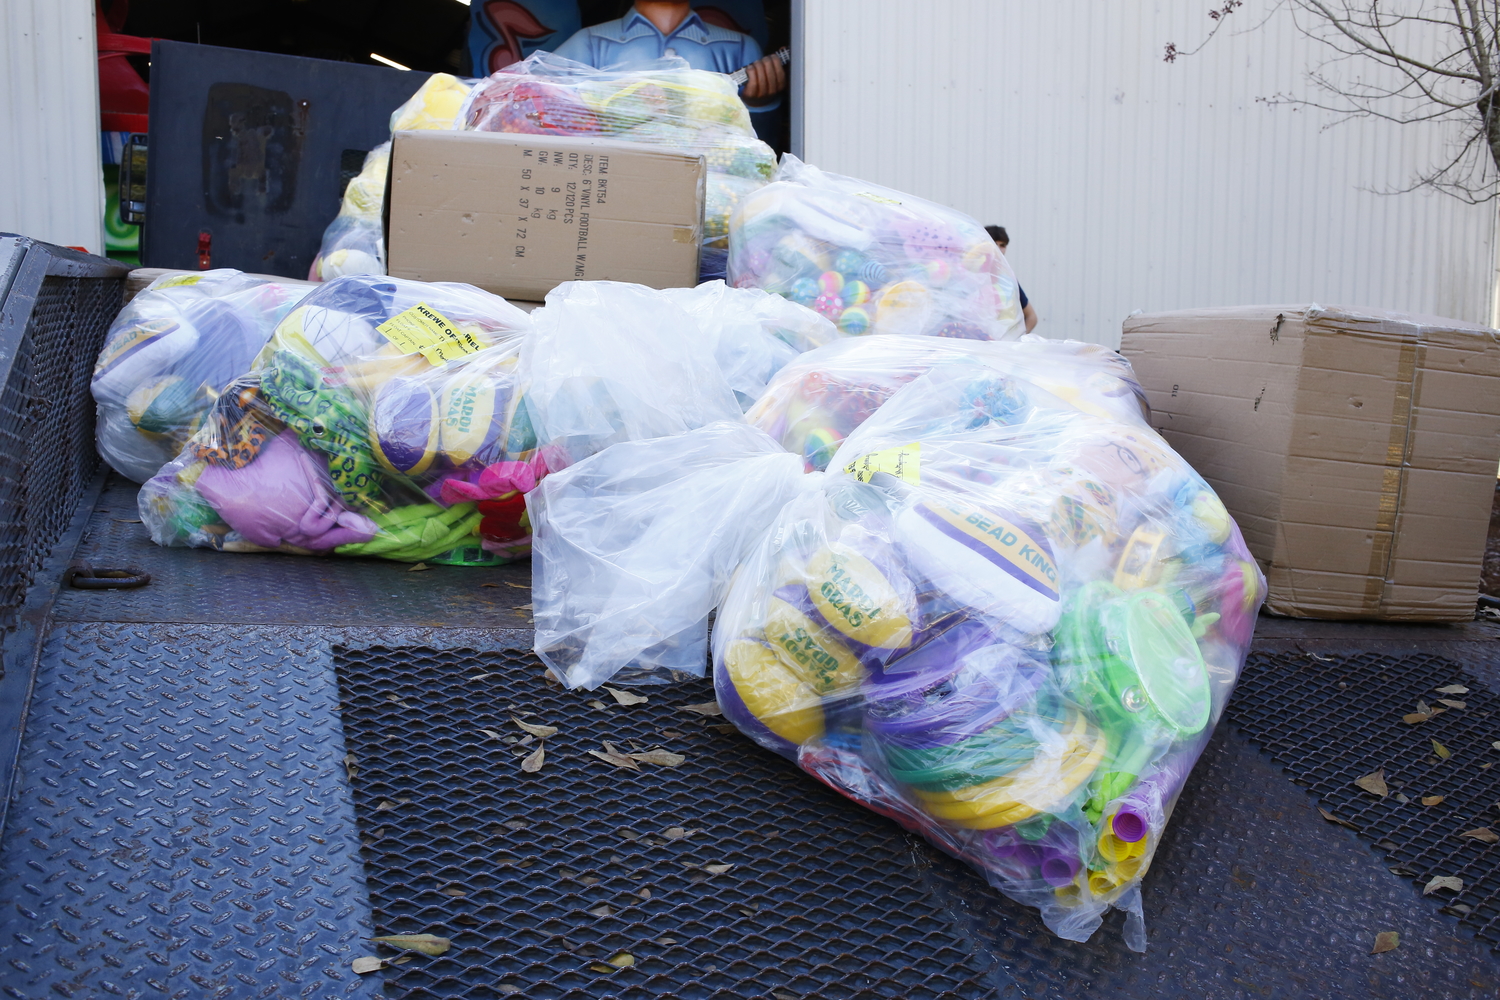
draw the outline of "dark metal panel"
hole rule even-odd
[[[305,279],[325,228],[338,212],[341,194],[341,161],[346,150],[366,151],[389,139],[389,116],[426,80],[426,75],[381,67],[165,41],[153,42],[146,219],[142,235],[142,262],[151,267],[199,269],[199,235],[207,233],[210,265]]]

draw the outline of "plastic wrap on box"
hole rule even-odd
[[[838,330],[823,317],[786,299],[757,290],[731,288],[721,280],[711,280],[691,289],[664,289],[663,294],[693,317],[705,337],[710,338],[718,365],[744,410],[758,400],[772,377],[799,355],[840,338]]]
[[[1017,281],[1003,255],[979,223],[953,210],[898,191],[818,169],[787,154],[771,184],[742,196],[731,221],[727,278],[736,287],[755,287],[780,294],[823,313],[846,334],[886,333],[982,340],[1016,339],[1024,331]]]
[[[386,273],[382,216],[391,145],[386,141],[367,154],[361,171],[346,187],[338,214],[325,231],[321,246],[310,268],[309,280],[326,281],[345,275]],[[406,130],[456,130],[462,127],[461,113],[472,85],[449,74],[439,73],[429,77],[412,97],[391,114],[391,133]]]
[[[306,285],[270,282],[229,268],[190,274],[169,274],[158,278],[129,302],[114,319],[92,376],[91,388],[98,410],[96,440],[101,454],[116,473],[143,483],[177,455],[228,383],[247,372],[280,320],[308,290]]]
[[[1019,373],[1061,398],[1097,416],[1126,421],[1137,419],[1144,413],[1144,397],[1124,358],[1102,346],[1069,342],[1066,351],[1038,337],[1025,337],[1018,346],[997,347],[991,344],[933,338],[880,335],[834,342],[796,358],[777,373],[745,419],[768,433],[788,450],[803,457],[809,472],[824,469],[847,436],[906,384],[945,360],[967,358]]]
[[[721,420],[740,420],[741,408],[715,357],[715,346],[693,317],[664,292],[631,283],[600,281],[564,282],[547,295],[545,306],[533,313],[534,331],[525,341],[521,359],[527,376],[526,405],[547,468],[555,473],[618,442],[673,436]]]
[[[531,538],[523,494],[544,474],[522,402],[517,370],[522,335],[531,328],[527,314],[497,297],[468,285],[418,282],[375,276],[346,276],[320,286],[281,321],[248,374],[229,383],[179,455],[144,485],[139,502],[143,520],[157,544],[221,549],[380,557],[399,561],[489,565],[528,555]]]
[[[674,436],[615,444],[544,480],[527,498],[535,532],[532,593],[538,655],[572,687],[593,688],[614,676],[623,661],[635,671],[673,670],[701,677],[707,665],[708,617],[742,558],[789,498],[804,486],[800,465],[765,434],[742,423],[719,422]]]
[[[477,84],[466,110],[467,127],[477,130],[542,135],[592,136],[644,143],[704,155],[709,173],[706,186],[702,274],[705,279],[723,277],[730,216],[747,195],[767,183],[775,169],[775,156],[769,146],[757,139],[736,86],[724,75],[690,68],[685,60],[671,57],[628,70],[599,70],[547,52],[538,52]]]
[[[1214,491],[1133,411],[1087,389],[1093,377],[1119,378],[1115,366],[1088,364],[1088,349],[1037,341],[940,361],[898,390],[843,440],[816,489],[790,502],[741,568],[720,607],[713,634],[716,690],[725,715],[750,736],[854,799],[894,819],[977,868],[1005,894],[1039,909],[1051,930],[1068,939],[1087,940],[1111,906],[1126,910],[1125,940],[1139,951],[1145,944],[1139,889],[1183,781],[1221,714],[1247,653],[1265,582]],[[1052,388],[1029,375],[1048,370]]]

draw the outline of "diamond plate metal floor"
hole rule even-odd
[[[161,548],[152,543],[136,509],[137,486],[116,476],[109,480],[74,556],[97,567],[137,567],[151,573],[154,582],[142,589],[113,591],[63,590],[53,611],[55,621],[77,621],[296,624],[330,626],[527,629],[530,576],[529,561],[493,568],[435,566],[415,573],[406,565],[381,560],[302,557]]]
[[[371,997],[384,993],[380,973],[356,978],[348,966],[373,928],[351,801],[332,654],[333,646],[495,650],[529,648],[529,566],[417,573],[376,561],[304,559],[156,549],[136,520],[133,485],[115,481],[94,506],[76,555],[97,565],[137,565],[154,574],[152,586],[133,592],[64,591],[54,606],[22,748],[21,771],[0,851],[0,992],[15,998]],[[970,966],[999,971],[1000,985],[974,997],[1097,998],[1494,997],[1500,989],[1500,963],[1350,832],[1321,820],[1311,797],[1226,723],[1193,774],[1146,883],[1145,898],[1150,950],[1144,957],[1125,951],[1112,922],[1084,946],[1058,942],[1029,911],[991,893],[967,870],[912,838],[908,876],[944,903]],[[1294,623],[1266,619],[1256,648],[1344,654],[1355,648],[1399,655],[1426,649],[1457,660],[1492,690],[1500,690],[1500,626],[1476,624],[1443,628]],[[1402,933],[1400,949],[1372,957],[1369,944],[1380,929]],[[650,997],[600,987],[591,996]],[[495,988],[444,996],[510,995]],[[798,1000],[821,994],[801,983]]]

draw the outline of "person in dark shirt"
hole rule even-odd
[[[1023,288],[1018,285],[1026,332],[1031,332],[1037,324],[1038,318]],[[988,225],[984,227],[1003,255],[1007,251],[1009,240],[1007,232],[1004,227],[996,225]]]

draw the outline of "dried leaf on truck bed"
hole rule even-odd
[[[623,706],[629,706],[647,703],[649,699],[645,696],[639,695],[612,687],[606,686],[605,689],[615,700],[619,704]]]
[[[676,767],[685,761],[685,756],[661,749],[638,753],[633,753],[629,755],[635,761],[669,767]]]
[[[1379,954],[1391,951],[1398,947],[1400,942],[1400,933],[1391,931],[1377,933],[1372,949],[1371,954]]]
[[[1436,689],[1437,693],[1444,694],[1466,694],[1470,691],[1465,685],[1455,683],[1442,687]]]
[[[705,703],[688,705],[683,705],[681,710],[705,716],[722,716],[722,711],[716,700]]]
[[[373,956],[362,956],[353,960],[350,967],[354,973],[362,975],[381,970],[385,967],[385,959]]]
[[[1354,781],[1355,785],[1368,792],[1383,798],[1388,796],[1389,792],[1382,768],[1370,774],[1358,778]]]
[[[532,773],[538,772],[542,768],[545,759],[544,754],[544,745],[539,743],[535,751],[525,758],[520,765],[523,772]]]
[[[1446,698],[1438,699],[1439,703],[1453,709],[1467,709],[1466,701]]]
[[[694,834],[702,832],[700,828],[687,829],[680,827],[672,827],[662,831],[661,836],[669,840],[675,840],[687,838]]]
[[[518,727],[527,733],[538,738],[545,738],[556,734],[559,730],[555,727],[544,725],[538,725],[524,722],[512,716],[511,721]]]
[[[1354,823],[1337,817],[1322,807],[1318,807],[1319,813],[1325,820],[1357,831],[1358,827]]]
[[[1430,894],[1436,891],[1445,889],[1457,892],[1462,891],[1464,884],[1462,878],[1455,876],[1434,876],[1426,885],[1423,891],[1424,895]]]
[[[1451,756],[1451,751],[1438,741],[1432,740],[1431,742],[1435,753],[1442,759],[1449,759]]]
[[[1463,832],[1459,836],[1462,838],[1466,838],[1489,844],[1500,843],[1500,835],[1497,835],[1490,827],[1481,827]]]
[[[432,568],[421,562],[411,565],[406,572],[420,572],[428,570]]]
[[[1420,801],[1425,806],[1434,806],[1442,803],[1445,799],[1444,795],[1423,796]]]
[[[414,951],[429,955],[438,956],[447,952],[451,946],[451,941],[446,938],[424,933],[422,934],[395,935],[376,937],[369,939],[377,942],[384,943],[396,948]]]
[[[495,730],[489,729],[482,729],[479,731],[489,738],[496,740],[504,740],[505,738],[503,734]]]
[[[704,871],[714,875],[726,873],[735,866],[732,864],[714,864],[702,866]]]
[[[637,763],[629,756],[616,752],[610,743],[603,743],[604,750],[589,750],[588,753],[617,767],[625,768],[633,770],[639,770]]]

